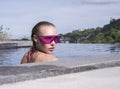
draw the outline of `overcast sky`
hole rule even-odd
[[[120,0],[0,0],[0,25],[2,25],[6,28],[8,27],[10,28],[9,32],[12,34],[12,38],[26,37],[30,37],[31,31],[31,30],[36,23],[40,21],[47,21],[51,22],[56,25],[57,28],[59,33],[66,33],[76,29],[83,29],[92,28],[99,27],[97,26],[103,27],[104,24],[108,24],[110,20],[110,18],[114,18],[116,19],[120,18]]]

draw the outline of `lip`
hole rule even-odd
[[[54,49],[54,47],[49,48],[50,51],[53,51]]]

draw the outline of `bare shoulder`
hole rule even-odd
[[[55,56],[48,54],[37,52],[38,53],[34,54],[33,58],[34,56],[34,62],[43,62],[52,61],[56,61],[57,59]]]

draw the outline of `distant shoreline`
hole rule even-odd
[[[4,49],[17,48],[21,48],[24,47],[22,48],[27,47],[31,47],[32,45],[32,41],[0,41],[0,49]]]

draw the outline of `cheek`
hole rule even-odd
[[[40,42],[38,42],[37,45],[37,49],[45,52],[48,51],[48,50],[50,46],[50,44],[43,44]]]
[[[45,48],[44,46],[45,45],[40,42],[37,42],[36,45],[38,50],[41,50]]]
[[[39,48],[42,50],[47,50],[49,48],[49,44],[40,44]]]
[[[48,44],[43,44],[43,47],[46,49],[48,49],[50,45]]]
[[[47,44],[43,44],[43,45],[40,50],[48,54],[49,54],[49,46],[51,45]]]

